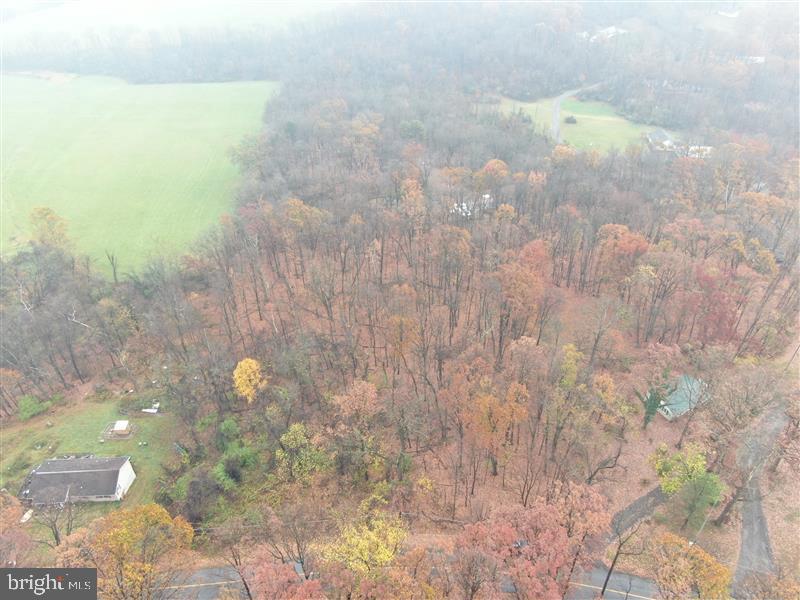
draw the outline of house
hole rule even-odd
[[[667,398],[657,410],[663,416],[669,421],[671,421],[694,409],[704,398],[705,394],[705,384],[700,380],[691,377],[687,375],[683,375],[679,379],[674,388]]]
[[[612,25],[612,26],[597,31],[595,35],[590,38],[590,42],[593,42],[605,40],[609,40],[620,35],[628,34],[628,31],[622,28],[617,27]]]
[[[736,59],[738,61],[745,64],[763,64],[767,61],[765,56],[737,56]]]
[[[706,158],[710,156],[714,149],[712,146],[698,145],[690,145],[680,142],[676,142],[668,132],[663,129],[657,129],[647,134],[646,139],[651,149],[658,151],[669,152],[681,157],[700,158]]]
[[[653,148],[661,150],[671,151],[674,149],[675,145],[674,141],[671,135],[663,129],[657,129],[647,134],[647,143]]]
[[[685,156],[692,158],[706,158],[712,154],[713,148],[712,146],[706,146],[693,145],[687,146],[684,149]]]
[[[56,504],[66,502],[97,502],[122,500],[136,477],[129,456],[117,457],[97,457],[89,455],[81,457],[58,458],[45,461],[31,472],[20,495],[21,499],[36,505]]]

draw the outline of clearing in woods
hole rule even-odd
[[[573,96],[564,99],[561,104],[559,119],[560,133],[563,142],[582,150],[596,149],[601,152],[606,152],[613,148],[623,150],[630,144],[642,143],[644,135],[658,127],[633,122],[616,113],[612,105],[597,101],[581,101]],[[533,102],[522,102],[502,97],[499,110],[506,113],[521,111],[530,117],[538,131],[550,137],[552,123],[554,98],[543,99]],[[569,116],[574,116],[577,122],[572,124],[563,121]]]
[[[68,234],[79,251],[87,254],[108,272],[105,251],[116,253],[122,273],[140,267],[151,255],[183,251],[232,205],[238,173],[229,152],[246,134],[257,132],[267,99],[279,88],[277,82],[254,82],[132,85],[117,79],[102,77],[73,77],[61,74],[2,75],[2,198],[0,247],[6,255],[25,243],[30,234],[29,215],[32,208],[47,205],[68,221]]]
[[[135,401],[110,399],[99,401],[87,399],[67,406],[61,406],[26,421],[5,425],[0,431],[0,488],[4,487],[16,495],[30,470],[46,459],[64,455],[92,453],[101,456],[130,456],[137,477],[122,503],[127,506],[152,501],[162,469],[162,462],[178,452],[174,445],[175,415],[168,413],[149,415],[140,412]],[[101,441],[104,428],[118,419],[129,419],[136,432],[126,440]],[[130,406],[129,414],[122,414],[118,408],[123,405]],[[99,507],[108,507],[117,503],[99,503]]]

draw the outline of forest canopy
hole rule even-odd
[[[30,550],[32,530],[17,524],[18,501],[1,495],[0,518],[10,523],[0,548],[19,562],[98,567],[102,588],[117,593],[131,576],[144,596],[191,578],[174,563],[193,553],[227,567],[250,598],[487,598],[510,592],[521,598],[562,598],[603,563],[601,580],[621,564],[660,597],[728,597],[730,592],[792,598],[800,556],[782,541],[764,578],[737,564],[738,520],[757,488],[789,494],[799,466],[796,355],[798,297],[797,6],[744,4],[734,18],[714,4],[552,4],[362,5],[340,8],[278,31],[207,30],[168,40],[121,31],[83,46],[31,43],[4,55],[6,68],[111,75],[135,82],[183,82],[272,79],[282,82],[259,126],[230,151],[240,178],[230,211],[179,258],[157,256],[137,271],[107,273],[75,250],[69,222],[45,206],[31,215],[31,242],[1,260],[0,433],[41,435],[99,402],[140,418],[171,418],[170,433],[148,465],[144,494],[94,519],[60,510],[39,515],[51,551],[44,560]],[[500,110],[501,98],[531,101],[566,93],[608,103],[625,118],[682,133],[678,143],[648,140],[606,152],[579,150],[538,129],[524,113]],[[17,485],[48,449],[30,446],[2,463],[4,481]],[[666,411],[683,375],[696,382],[687,412],[672,421]],[[136,546],[141,577],[125,569],[124,544]],[[157,401],[163,414],[141,417]]]

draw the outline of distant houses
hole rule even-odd
[[[694,158],[707,158],[713,151],[713,146],[693,145],[685,144],[675,140],[668,132],[663,129],[657,129],[647,134],[646,139],[651,150],[674,153],[678,156]]]
[[[751,65],[756,64],[763,64],[767,61],[765,56],[751,55],[742,55],[735,57],[737,61],[742,63]]]
[[[496,204],[495,199],[489,194],[483,194],[480,198],[468,203],[466,202],[454,203],[449,210],[449,214],[460,216],[469,219],[476,217],[485,212],[494,208]]]
[[[628,30],[613,25],[599,30],[595,33],[591,34],[587,31],[578,32],[577,36],[583,39],[587,40],[591,43],[602,42],[628,33]]]
[[[713,146],[697,145],[687,145],[682,147],[682,151],[685,156],[692,158],[706,158],[712,154],[713,150]]]
[[[35,505],[43,505],[60,504],[68,502],[95,502],[118,501],[124,497],[136,477],[129,456],[117,457],[97,457],[90,455],[81,457],[58,458],[45,461],[33,470],[27,479],[20,495],[21,499]]]
[[[590,42],[595,42],[609,40],[615,37],[626,34],[629,32],[622,28],[613,25],[597,31],[592,37],[588,38]]]

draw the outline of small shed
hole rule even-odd
[[[126,436],[131,433],[129,420],[119,420],[114,423],[112,430],[112,434],[116,436]]]
[[[662,402],[661,406],[656,410],[669,421],[671,421],[691,411],[702,401],[705,394],[705,384],[700,380],[687,375],[683,375],[678,380],[673,391],[667,396],[667,400]]]

